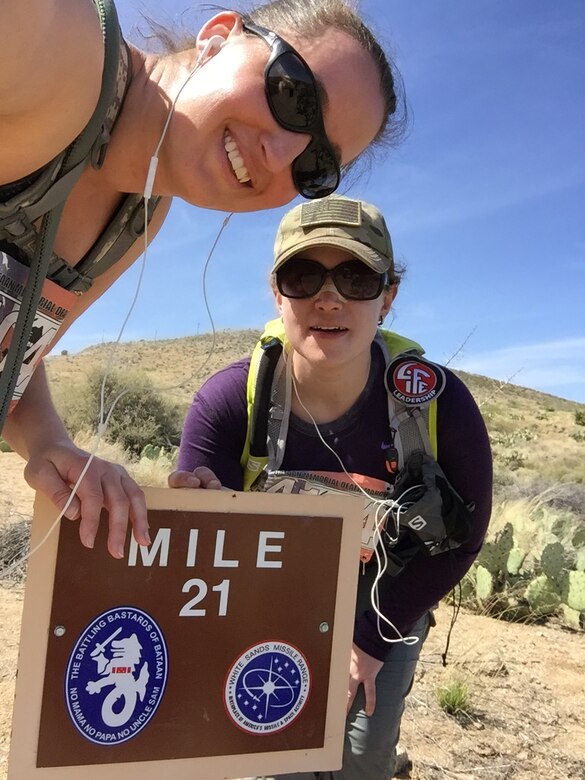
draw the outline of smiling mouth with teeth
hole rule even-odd
[[[224,136],[224,146],[233,171],[238,181],[243,184],[251,184],[251,180],[246,167],[245,167],[243,159],[233,138],[226,130]]]
[[[347,331],[347,328],[340,326],[334,327],[330,327],[312,326],[310,330],[315,331],[328,333],[337,332],[343,332]]]

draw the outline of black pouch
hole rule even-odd
[[[470,538],[472,527],[473,504],[466,504],[450,484],[436,460],[422,452],[418,451],[411,454],[403,468],[397,476],[392,497],[399,505],[394,514],[399,534],[398,546],[400,546],[400,537],[406,535],[430,556],[458,547]]]

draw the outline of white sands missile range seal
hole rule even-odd
[[[224,701],[227,713],[236,726],[247,732],[262,735],[271,734],[285,729],[299,716],[308,699],[311,683],[311,675],[306,659],[298,649],[285,642],[267,641],[249,648],[236,660],[227,674],[224,691]]]

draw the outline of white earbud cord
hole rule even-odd
[[[384,616],[380,609],[378,583],[386,571],[388,564],[388,557],[384,545],[381,532],[384,528],[390,543],[395,543],[398,539],[400,512],[409,507],[390,499],[379,499],[369,494],[354,478],[347,470],[338,453],[325,441],[313,416],[301,399],[293,371],[291,373],[293,388],[300,405],[310,419],[321,442],[335,457],[344,472],[363,495],[376,505],[374,533],[374,548],[378,570],[371,589],[371,603],[376,616],[378,634],[383,641],[391,644],[395,643],[416,644],[420,639],[415,636],[403,636],[390,620]],[[382,622],[395,632],[396,637],[387,637],[382,630]],[[389,534],[386,526],[390,517],[394,522],[394,535]],[[285,351],[283,351],[284,359],[289,359]]]

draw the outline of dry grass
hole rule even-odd
[[[167,485],[167,479],[169,474],[174,468],[176,458],[164,453],[155,459],[144,457],[138,459],[130,457],[119,444],[107,442],[102,440],[99,444],[96,454],[100,457],[110,461],[118,463],[123,466],[137,483],[143,486],[163,487]],[[93,452],[96,439],[92,433],[78,434],[75,438],[75,444],[89,452]]]
[[[31,519],[23,519],[16,520],[14,518],[9,522],[5,522],[0,525],[0,570],[1,574],[0,581],[4,583],[7,581],[22,582],[26,575],[26,562],[24,558],[28,552],[30,544],[30,537]]]

